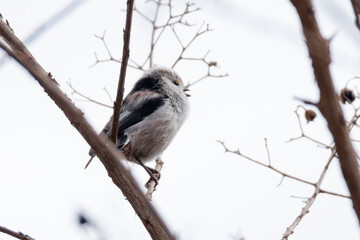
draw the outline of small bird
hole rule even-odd
[[[160,175],[158,171],[144,165],[144,163],[153,160],[161,155],[171,142],[186,119],[189,111],[188,88],[184,86],[183,82],[177,73],[171,69],[160,67],[155,67],[145,72],[143,76],[136,82],[133,88],[123,101],[120,115],[117,148],[126,156],[126,160],[140,164],[148,173],[152,179],[157,183],[158,178],[154,174]],[[103,134],[110,138],[112,123],[112,117],[100,134]],[[85,167],[85,169],[96,155],[92,148],[89,152],[91,158]]]

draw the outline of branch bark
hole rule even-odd
[[[328,127],[334,139],[336,150],[338,153],[342,171],[344,177],[351,195],[353,206],[360,222],[360,178],[359,167],[356,158],[356,154],[354,150],[349,137],[349,133],[343,114],[342,110],[338,101],[338,97],[335,91],[329,68],[330,61],[331,62],[329,50],[329,40],[324,39],[321,35],[315,18],[311,0],[290,0],[296,9],[300,18],[304,33],[315,76],[320,92],[320,100],[316,105],[328,123]]]
[[[126,72],[129,56],[129,52],[130,52],[129,48],[130,40],[131,26],[133,9],[134,4],[134,0],[129,0],[127,1],[127,5],[126,24],[124,34],[124,39],[123,52],[119,79],[116,99],[114,103],[114,109],[112,127],[111,135],[110,140],[116,144],[119,126],[119,121],[122,104],[123,103],[124,87]]]
[[[7,228],[6,228],[2,226],[0,226],[0,232],[2,232],[11,236],[15,238],[17,238],[23,240],[34,240],[33,238],[27,235],[22,233],[23,232],[16,232]]]
[[[0,35],[12,51],[12,55],[16,56],[15,58],[39,83],[44,89],[49,96],[64,113],[71,123],[95,151],[97,155],[105,167],[111,179],[121,190],[134,209],[136,213],[153,239],[174,239],[167,227],[151,204],[147,200],[136,182],[123,165],[117,158],[121,154],[112,143],[103,138],[100,138],[84,117],[82,112],[72,104],[71,100],[60,90],[56,81],[52,78],[51,74],[47,72],[43,69],[24,45],[15,35],[9,25],[0,19]]]
[[[355,24],[360,31],[360,0],[351,0],[351,1],[353,8],[355,16]]]

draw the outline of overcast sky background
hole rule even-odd
[[[204,20],[214,31],[204,35],[196,41],[186,56],[201,57],[210,49],[208,60],[216,60],[220,66],[213,72],[219,74],[230,73],[229,77],[204,80],[191,88],[191,111],[188,120],[163,156],[165,162],[159,186],[153,197],[153,203],[172,231],[180,239],[232,239],[242,236],[247,240],[279,239],[305,205],[302,199],[292,197],[310,197],[314,188],[286,178],[278,188],[281,176],[272,171],[225,152],[217,140],[223,140],[230,149],[240,149],[243,153],[266,163],[267,159],[263,138],[267,138],[273,164],[285,172],[316,182],[329,155],[329,151],[303,139],[285,144],[290,138],[299,136],[300,132],[294,111],[300,103],[295,97],[317,101],[318,93],[297,13],[289,1],[238,1],[234,0],[210,1],[199,0],[195,2],[202,10],[187,17],[188,22],[198,24],[191,28],[179,28],[179,35],[186,44]],[[107,239],[150,239],[149,235],[120,191],[112,182],[97,158],[85,172],[89,146],[33,78],[13,60],[8,60],[0,66],[1,154],[0,167],[0,225],[28,234],[36,239],[99,239],[91,232],[83,231],[77,224],[77,213],[84,213],[101,228]],[[111,104],[104,87],[115,97],[120,66],[114,62],[102,63],[89,68],[95,62],[94,51],[101,58],[106,56],[106,50],[94,34],[101,35],[106,29],[106,39],[113,55],[119,59],[122,51],[122,30],[124,25],[126,1],[107,0],[103,1],[85,0],[75,10],[30,44],[29,49],[42,66],[53,74],[63,91],[71,97],[97,131],[101,130],[113,111],[89,102],[78,101],[66,83],[70,80],[75,88],[88,96],[104,103]],[[341,89],[350,78],[360,75],[360,34],[354,23],[353,11],[350,1],[317,0],[314,4],[321,31],[325,37],[334,36],[330,46],[332,59],[331,72],[337,89]],[[359,224],[349,200],[320,194],[317,199],[290,239],[343,239],[354,240],[360,238]],[[25,39],[39,26],[71,2],[70,0],[52,1],[0,0],[0,10],[20,39]],[[132,29],[131,44],[131,58],[141,63],[148,53],[151,25],[135,12]],[[157,46],[154,60],[156,64],[170,67],[181,49],[171,32],[167,31]],[[348,194],[338,163],[333,161],[323,183],[323,189]],[[319,118],[307,125],[302,115],[305,133],[326,143],[332,143],[326,124],[318,111]],[[201,77],[207,71],[203,64],[182,61],[175,69],[186,83]],[[141,75],[140,71],[128,68],[125,88],[127,93]],[[142,187],[147,180],[147,174],[138,166],[126,163]],[[154,12],[154,5],[138,0],[136,6],[151,17]],[[186,1],[174,1],[176,11],[183,9]],[[345,106],[346,115],[351,116],[351,107]],[[13,239],[6,235],[0,234],[0,240]]]

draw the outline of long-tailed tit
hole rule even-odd
[[[118,135],[117,146],[129,161],[141,164],[153,179],[155,170],[144,165],[143,163],[154,159],[160,156],[169,145],[186,119],[189,110],[188,91],[178,74],[173,70],[161,67],[157,67],[149,70],[136,82],[133,88],[124,100],[121,110]],[[110,138],[112,123],[112,118],[106,125],[101,134],[104,134]],[[87,167],[91,160],[96,155],[92,148],[88,154],[92,157],[85,168]]]

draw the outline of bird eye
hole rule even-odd
[[[176,85],[179,86],[179,84],[180,84],[178,79],[176,79],[172,82]]]

